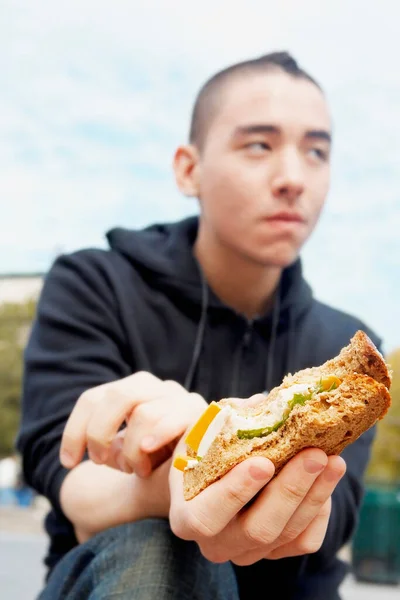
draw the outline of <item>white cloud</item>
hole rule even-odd
[[[333,1],[289,0],[278,2],[204,0],[200,3],[183,0],[120,0],[112,4],[103,0],[71,0],[66,4],[41,0],[3,0],[0,28],[0,65],[3,89],[0,98],[0,189],[5,208],[0,225],[0,271],[46,269],[56,248],[71,250],[83,245],[104,244],[104,231],[115,225],[140,226],[155,220],[172,220],[192,212],[192,204],[177,193],[171,171],[172,150],[186,136],[190,109],[196,90],[212,72],[234,61],[276,49],[288,49],[324,85],[330,99],[335,126],[333,184],[326,210],[316,232],[305,249],[306,272],[319,298],[361,315],[387,339],[389,346],[400,343],[399,285],[395,276],[399,271],[400,120],[399,115],[400,77],[397,64],[400,48],[397,26],[400,9],[390,0],[366,7],[364,0]]]

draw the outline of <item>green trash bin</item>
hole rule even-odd
[[[377,583],[400,584],[400,486],[378,485],[380,486],[367,486],[360,513],[359,522],[352,540],[351,549],[351,566],[355,578],[360,581]]]

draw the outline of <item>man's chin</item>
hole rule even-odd
[[[287,249],[283,250],[279,250],[273,251],[266,253],[261,257],[260,257],[259,263],[266,267],[271,267],[283,270],[293,264],[297,259],[299,255],[299,251],[291,249],[292,250]]]

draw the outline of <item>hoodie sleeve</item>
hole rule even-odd
[[[22,393],[22,415],[16,445],[22,457],[24,475],[28,484],[39,493],[47,497],[54,507],[61,511],[59,500],[60,487],[68,471],[59,462],[59,451],[63,429],[72,410],[80,395],[89,388],[127,376],[132,372],[124,358],[125,343],[123,329],[118,317],[118,309],[102,251],[92,250],[62,256],[54,263],[45,280],[32,329],[25,351]]]

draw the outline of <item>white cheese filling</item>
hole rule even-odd
[[[198,460],[194,459],[189,459],[186,466],[184,470],[186,470],[194,468],[199,462]]]
[[[239,430],[246,430],[266,428],[273,426],[282,420],[290,402],[293,398],[295,394],[307,394],[313,385],[309,383],[307,384],[296,384],[288,388],[281,390],[273,402],[270,403],[268,412],[256,418],[255,417],[240,415],[235,409],[230,406],[225,406],[215,417],[208,427],[201,440],[197,454],[199,458],[204,457],[214,440],[221,432],[224,428],[227,432],[235,433]],[[186,468],[192,468],[199,462],[195,460],[190,462]]]

